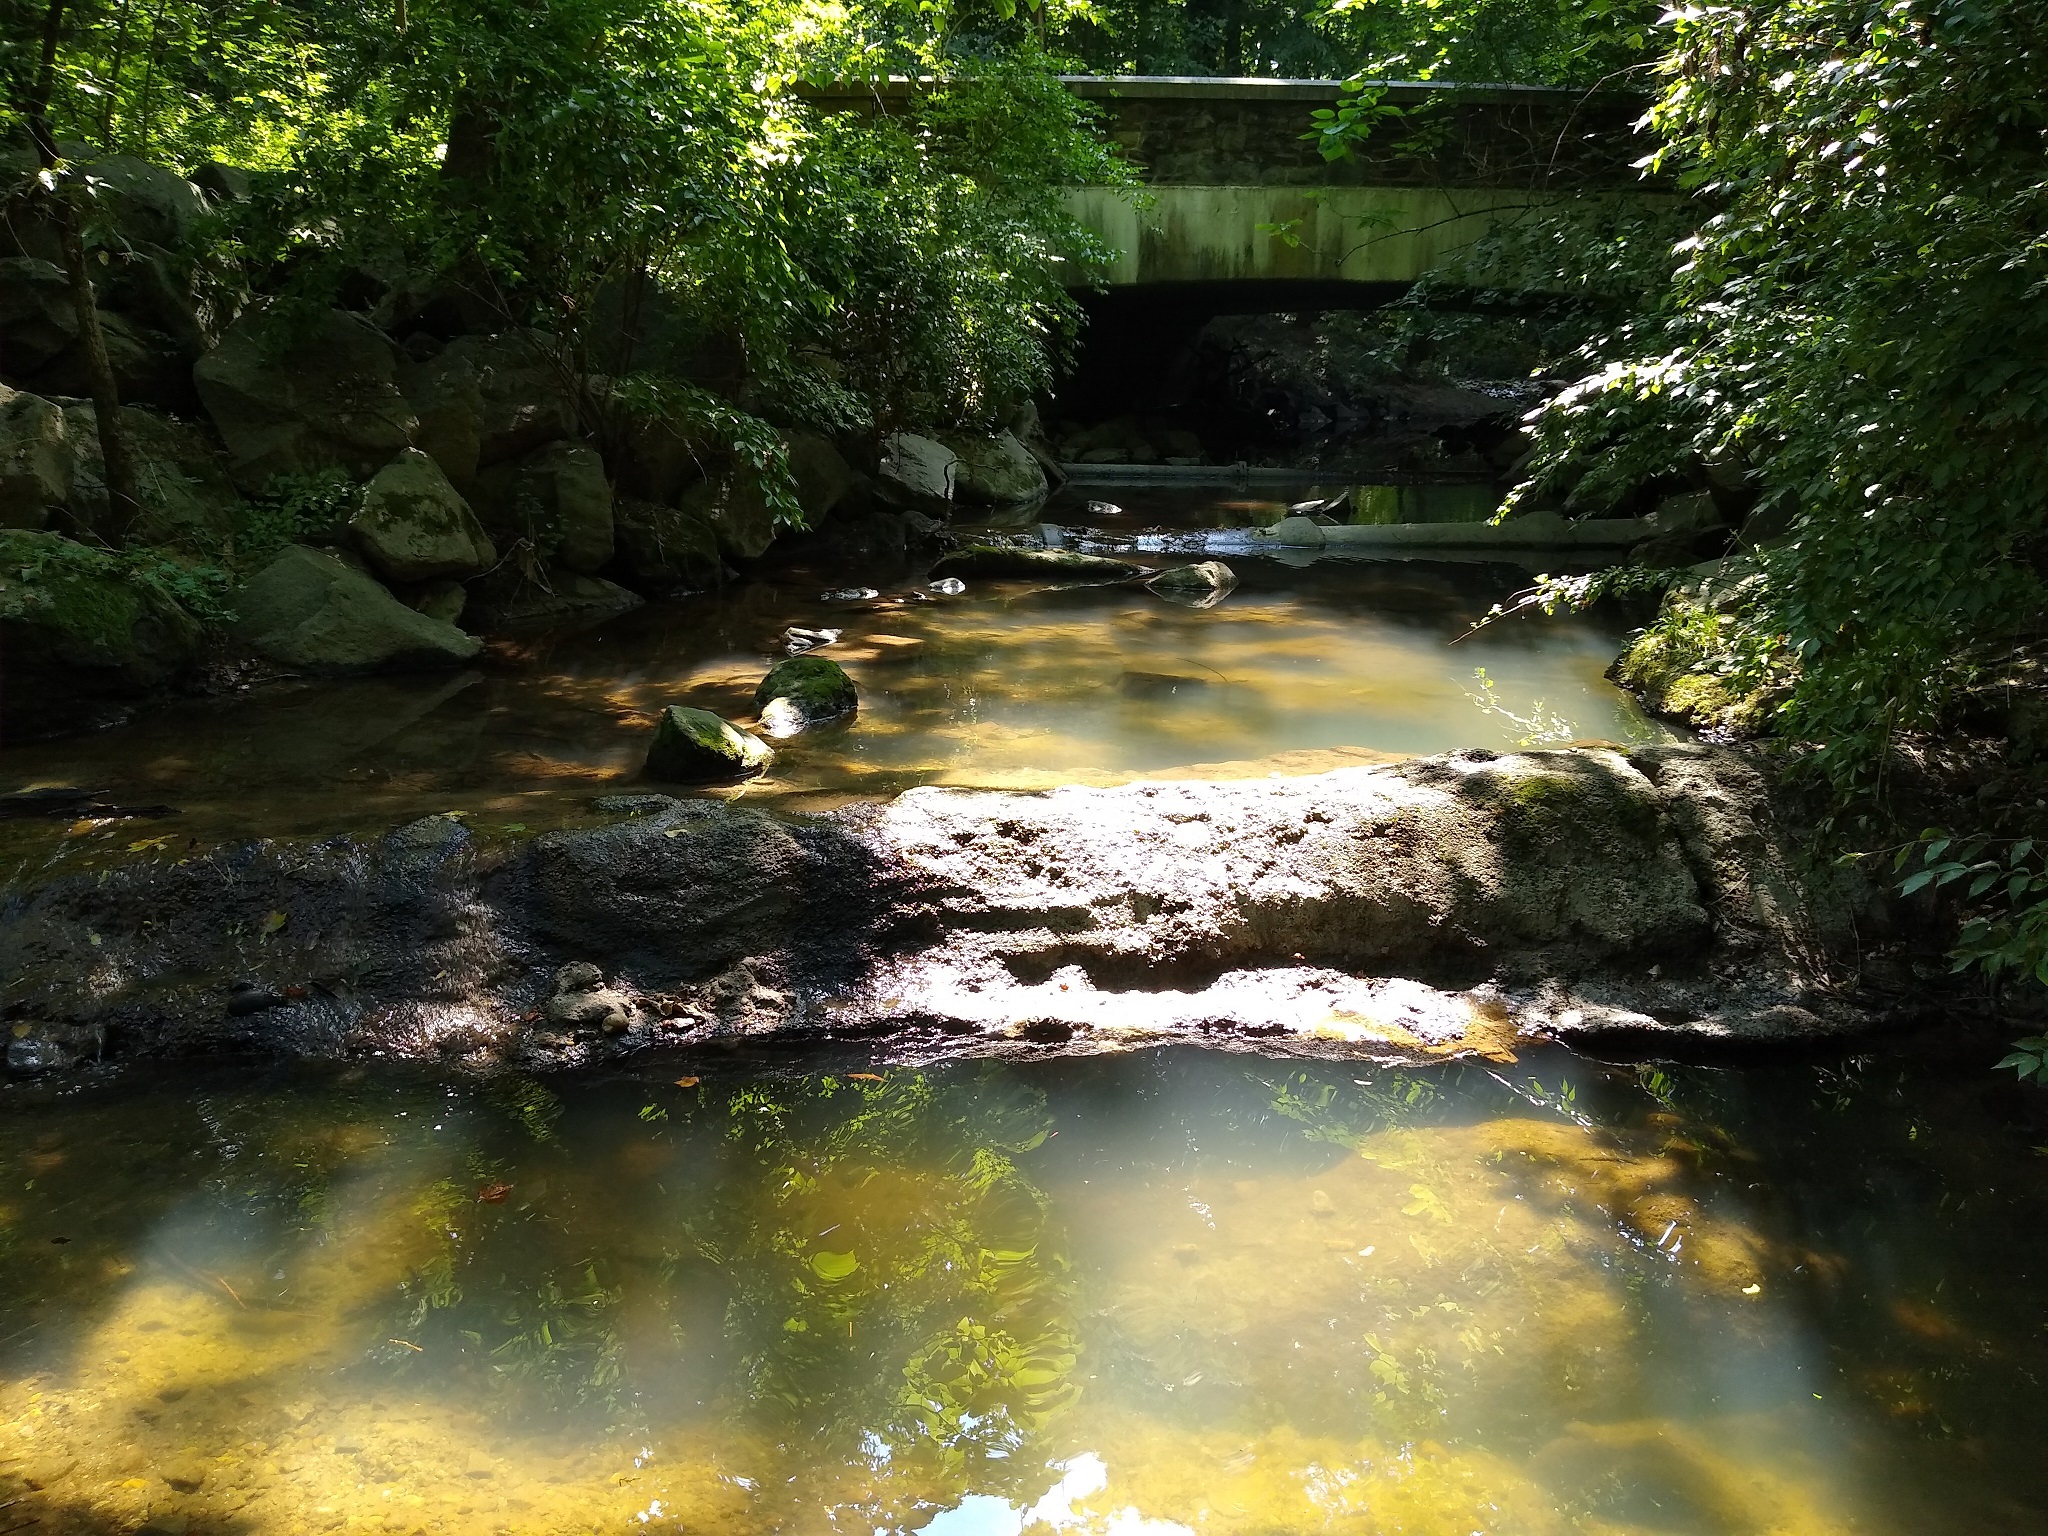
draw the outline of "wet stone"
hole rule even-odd
[[[756,689],[755,701],[763,730],[772,737],[791,737],[810,727],[852,714],[857,708],[857,691],[851,679],[836,662],[812,654],[788,658],[771,669]]]
[[[773,751],[764,742],[709,711],[685,706],[671,706],[662,711],[645,763],[646,776],[676,783],[718,783],[758,775],[773,761]]]

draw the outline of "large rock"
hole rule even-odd
[[[201,426],[141,407],[124,406],[120,412],[135,467],[139,511],[129,535],[141,543],[174,545],[212,560],[219,557],[232,537],[241,500],[218,448]],[[67,504],[73,516],[86,527],[103,527],[109,512],[96,410],[88,401],[70,401],[63,407],[74,472]]]
[[[465,494],[472,488],[479,464],[485,409],[479,371],[473,359],[458,351],[451,356],[446,349],[424,362],[401,362],[396,381],[418,420],[412,444],[435,460],[454,488]]]
[[[615,503],[614,516],[618,552],[614,563],[618,574],[628,584],[651,595],[664,596],[683,591],[699,591],[720,585],[726,574],[716,530],[701,514],[623,496]]]
[[[0,528],[39,529],[45,526],[51,514],[62,506],[70,494],[73,473],[72,454],[62,409],[46,399],[0,386]]]
[[[775,664],[756,688],[755,702],[762,729],[773,738],[791,737],[808,728],[848,716],[857,710],[858,693],[849,675],[834,661],[815,655],[798,655]]]
[[[942,517],[952,510],[959,470],[959,456],[950,448],[932,438],[901,431],[884,439],[876,484],[883,497],[894,505]]]
[[[741,560],[753,560],[766,552],[776,536],[775,516],[764,498],[758,477],[745,468],[736,467],[693,485],[680,499],[681,510],[700,519],[714,530],[720,548],[730,557]]]
[[[27,256],[0,258],[0,372],[17,379],[30,379],[73,344],[79,329],[65,273],[55,262]]]
[[[518,462],[494,466],[479,473],[472,502],[485,528],[503,549],[524,541],[543,557],[577,573],[592,574],[611,561],[615,546],[613,498],[600,455],[588,444],[560,441],[546,444]]]
[[[644,598],[611,581],[557,567],[531,575],[509,562],[478,584],[473,595],[472,626],[491,632],[584,627],[643,606]]]
[[[1025,548],[1003,545],[971,544],[943,555],[931,568],[933,578],[1035,579],[1081,581],[1124,580],[1144,574],[1144,568],[1130,561],[1066,550]]]
[[[135,696],[170,682],[197,658],[204,637],[201,623],[158,587],[133,579],[113,556],[47,532],[5,529],[0,534],[0,717],[8,733],[33,735],[74,723],[82,701]]]
[[[817,527],[842,503],[854,483],[851,468],[830,440],[818,433],[798,430],[786,433],[785,440],[789,469],[795,485],[795,495],[808,526]]]
[[[481,646],[476,638],[403,605],[377,581],[333,554],[292,544],[236,594],[237,631],[258,653],[295,670],[328,676],[429,668],[459,664],[474,657]]]
[[[338,469],[355,479],[369,476],[410,443],[419,421],[396,384],[397,356],[390,342],[366,323],[337,309],[305,315],[272,308],[243,315],[193,370],[199,393],[231,455],[231,473],[244,489],[261,490],[274,475]]]
[[[707,710],[672,705],[662,712],[644,767],[649,778],[680,784],[718,783],[759,774],[772,762],[774,753],[768,745]]]
[[[395,582],[412,583],[480,574],[497,562],[497,552],[466,501],[455,490],[436,461],[418,449],[406,449],[368,481],[349,527],[359,549],[384,578]]]
[[[435,429],[457,445],[471,429],[457,422],[475,392],[476,467],[486,467],[527,456],[547,444],[578,436],[581,422],[570,371],[555,338],[535,331],[512,331],[489,336],[459,336],[429,360],[406,372],[407,391],[445,423]],[[443,464],[454,480],[463,483],[459,465]],[[458,446],[449,451],[457,459],[466,449]]]
[[[1035,456],[1012,432],[1004,431],[994,436],[949,435],[944,442],[958,457],[954,494],[961,503],[1002,507],[1016,506],[1044,499],[1049,489],[1046,474]]]

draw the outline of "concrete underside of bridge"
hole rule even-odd
[[[1113,287],[1189,282],[1290,281],[1411,284],[1501,223],[1559,204],[1564,196],[1508,189],[1348,186],[1309,189],[1262,186],[1153,186],[1140,198],[1116,189],[1081,188],[1067,195],[1074,218],[1118,253],[1101,279]]]

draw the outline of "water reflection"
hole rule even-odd
[[[1024,1532],[1986,1532],[2039,1528],[2042,1340],[2036,1288],[2048,1187],[2025,1102],[1979,1070],[1793,1067],[1753,1073],[1612,1069],[1561,1057],[1405,1074],[1176,1052],[1072,1063],[782,1070],[721,1058],[647,1080],[446,1082],[422,1075],[195,1072],[10,1103],[0,1133],[0,1273],[11,1301],[0,1355],[0,1499],[44,1530],[632,1530]]]

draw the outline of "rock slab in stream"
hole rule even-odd
[[[374,844],[253,845],[180,859],[149,860],[18,889],[0,911],[0,961],[18,1014],[65,1027],[104,1028],[110,1057],[236,1044],[318,1056],[367,1051],[574,1063],[610,1049],[790,1030],[937,1031],[955,1047],[1048,1041],[1083,1050],[1172,1038],[1407,1059],[1611,1030],[1750,1041],[1806,1038],[1867,1023],[1815,967],[1883,939],[1885,910],[1853,872],[1798,876],[1798,835],[1778,821],[1766,783],[1749,759],[1723,748],[1672,747],[1447,756],[1291,779],[1067,789],[1036,795],[930,789],[830,814],[782,816],[704,799],[664,801],[632,819],[484,847],[451,818],[426,818]],[[543,1010],[566,963],[589,963],[635,1008],[617,1046],[528,1038],[520,1021]],[[246,1015],[222,1007],[229,977],[280,1001]],[[276,910],[291,914],[277,940],[253,951],[240,941]]]
[[[323,675],[345,675],[451,666],[473,659],[481,645],[475,637],[405,606],[373,578],[333,554],[291,544],[236,594],[237,633],[263,656],[296,670]]]
[[[851,678],[836,661],[806,653],[776,663],[756,688],[755,703],[763,730],[772,737],[783,738],[854,713],[858,704],[857,690]]]
[[[1027,579],[1101,581],[1129,579],[1144,574],[1144,568],[1131,562],[1068,550],[1022,548],[1004,545],[970,544],[943,556],[930,568],[932,578],[952,577],[994,579],[1022,578]]]

